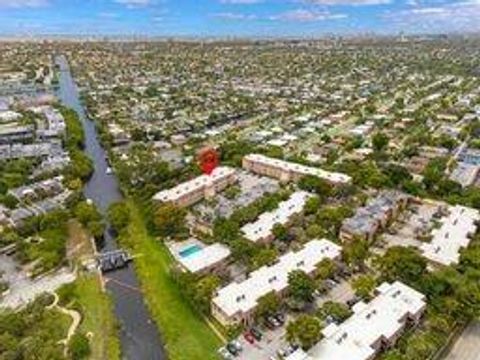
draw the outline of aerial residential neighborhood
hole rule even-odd
[[[203,1],[112,0],[89,2],[49,0],[0,0],[0,360],[480,360],[480,21],[480,5],[475,1],[370,1],[207,0]]]

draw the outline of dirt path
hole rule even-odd
[[[65,339],[58,341],[65,346],[64,353],[67,356],[68,348],[68,344],[71,338],[75,333],[80,323],[82,318],[79,312],[69,309],[62,307],[58,305],[59,299],[58,295],[53,291],[54,301],[52,304],[47,307],[50,309],[56,309],[62,313],[72,318],[72,323],[67,331],[67,335]]]

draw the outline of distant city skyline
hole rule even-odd
[[[473,32],[480,32],[480,0],[277,0],[71,0],[0,0],[0,35],[32,36],[37,35],[129,35],[203,37],[269,37],[286,36],[290,37],[319,36],[330,34],[352,35],[364,33],[391,34]]]

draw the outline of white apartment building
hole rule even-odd
[[[0,110],[0,123],[6,123],[15,121],[19,120],[22,116],[23,115],[19,113],[14,111],[9,110],[3,111]]]
[[[460,254],[460,249],[468,246],[471,240],[470,236],[476,232],[477,226],[476,222],[480,220],[480,212],[472,208],[457,205],[448,207],[449,214],[439,220],[441,224],[440,228],[432,230],[432,238],[431,242],[422,244],[421,249],[424,257],[435,263],[448,266],[459,262]]]
[[[273,230],[274,225],[278,223],[284,225],[288,223],[291,217],[295,214],[301,213],[307,200],[314,195],[304,191],[297,191],[290,196],[290,198],[285,201],[279,203],[278,208],[272,211],[261,214],[255,222],[249,223],[243,226],[241,230],[247,240],[257,243],[262,242],[267,242],[273,239],[272,228]]]
[[[210,175],[204,174],[186,182],[180,184],[172,188],[158,192],[153,198],[154,201],[163,202],[171,202],[180,207],[185,207],[193,204],[205,198],[211,198],[219,191],[236,182],[236,174],[235,169],[228,167],[216,167]]]
[[[309,175],[316,176],[333,184],[346,184],[351,182],[351,177],[345,174],[326,171],[321,169],[307,166],[282,160],[268,157],[260,154],[249,154],[244,157],[242,165],[246,169],[255,173],[276,178],[283,182],[296,181],[304,176]]]
[[[212,300],[212,314],[220,323],[226,326],[236,324],[250,325],[253,321],[254,313],[259,298],[273,291],[281,296],[285,294],[288,287],[288,274],[294,270],[301,270],[311,275],[315,272],[317,264],[326,258],[336,260],[340,258],[341,254],[341,247],[334,243],[324,239],[320,240],[316,239],[305,244],[302,249],[296,252],[290,252],[280,257],[277,263],[271,266],[264,266],[257,270],[251,273],[247,279],[239,283],[232,283],[219,290],[216,295]]]
[[[408,326],[416,326],[426,308],[425,295],[398,281],[392,284],[384,283],[377,288],[378,295],[368,303],[360,302],[353,307],[354,314],[340,325],[331,324],[321,331],[325,337],[309,351],[310,360],[372,360],[383,350],[393,346],[400,336]]]

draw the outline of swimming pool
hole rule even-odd
[[[183,258],[190,256],[202,250],[202,249],[200,246],[196,245],[191,245],[179,251],[179,255]]]

